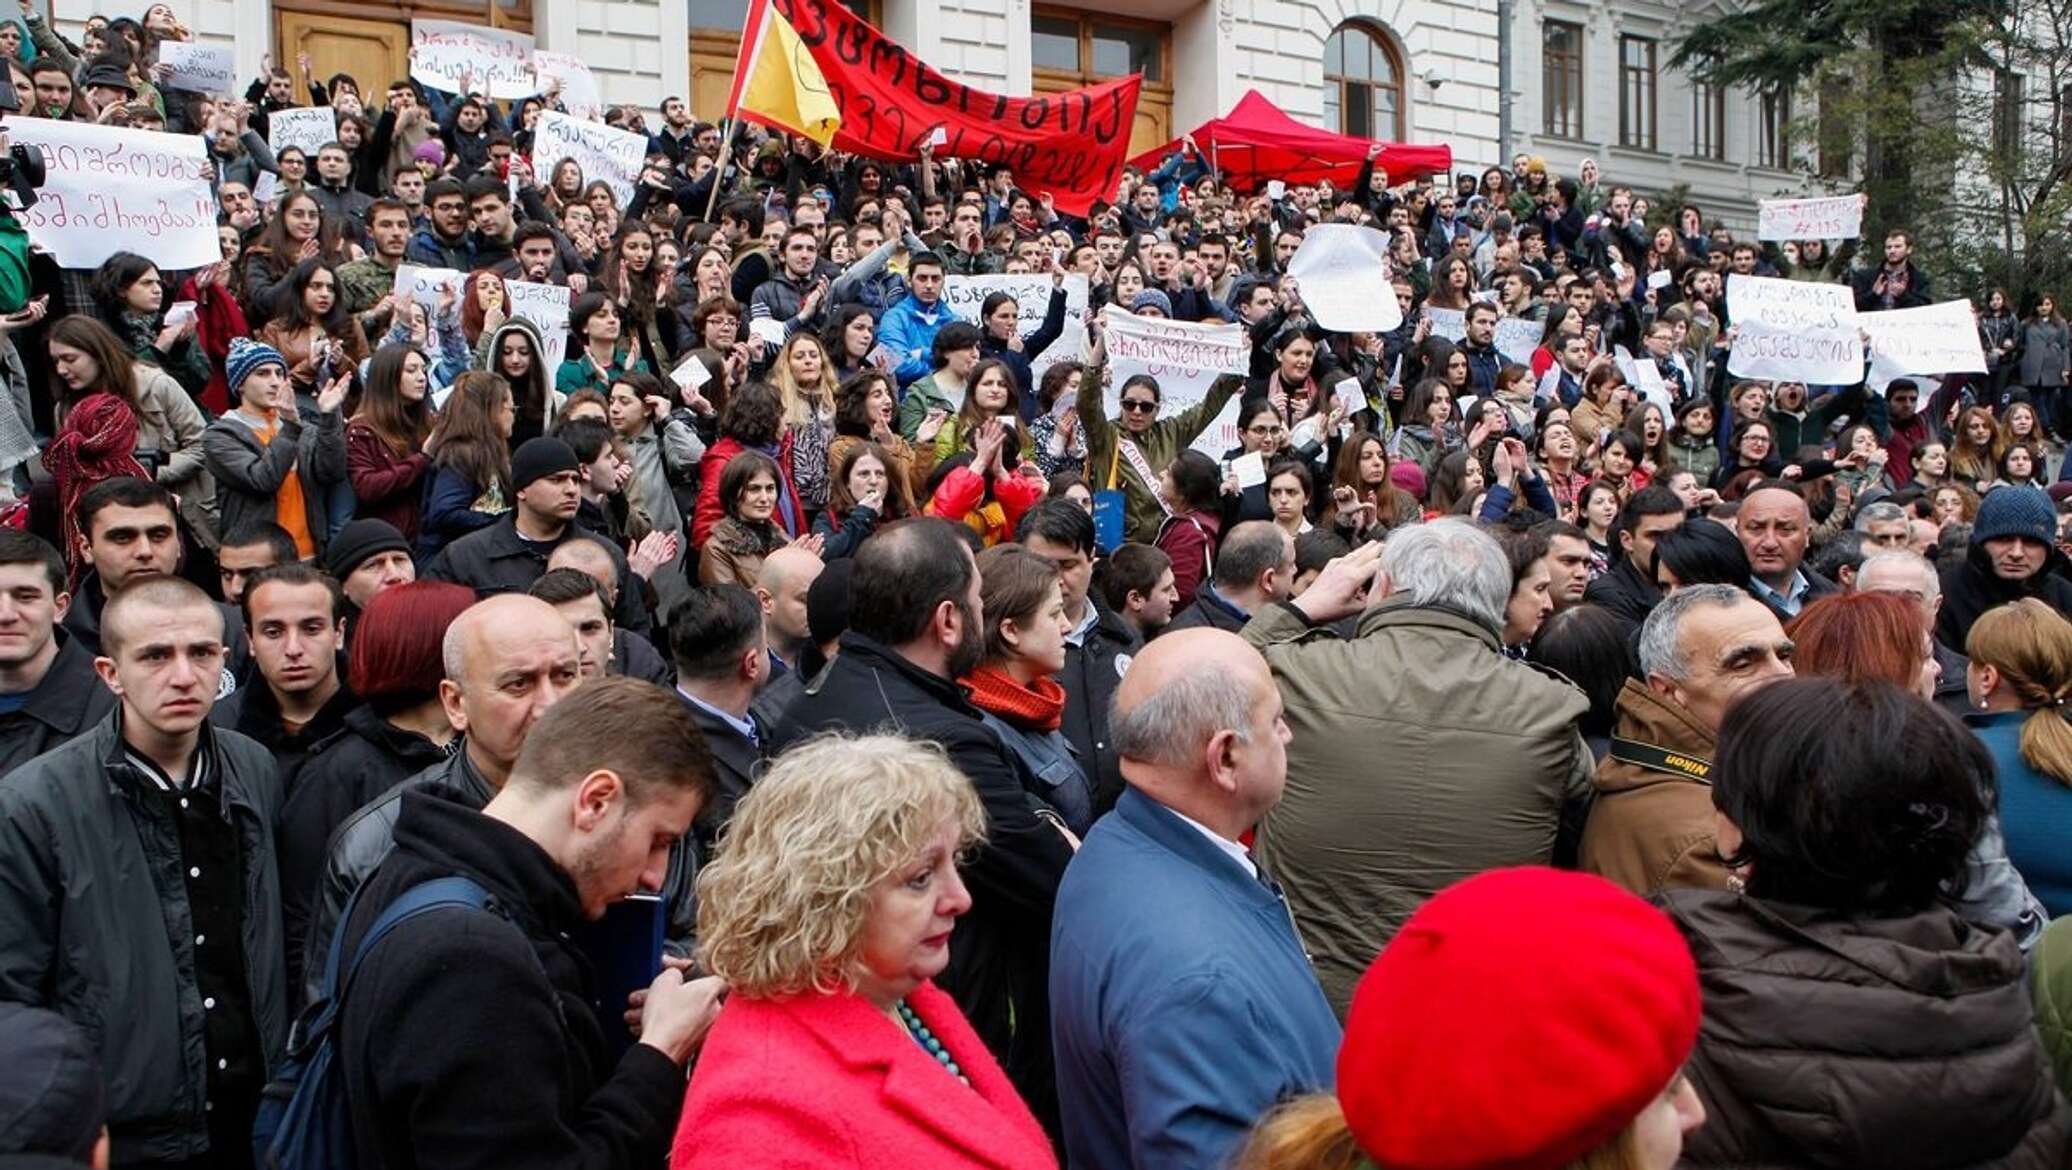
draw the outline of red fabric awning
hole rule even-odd
[[[1327,131],[1296,121],[1255,90],[1249,90],[1227,116],[1206,122],[1194,130],[1191,138],[1233,187],[1242,192],[1256,191],[1273,178],[1300,185],[1329,179],[1339,190],[1351,188],[1374,141]],[[1392,185],[1421,175],[1449,173],[1452,163],[1451,147],[1384,143],[1375,165],[1386,172]],[[1184,145],[1183,137],[1129,159],[1130,164],[1150,171],[1166,156]]]

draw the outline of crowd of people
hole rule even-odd
[[[1847,283],[1865,311],[1961,296],[1915,263],[1912,236],[1759,243],[1687,207],[1528,156],[1436,181],[1367,162],[1355,182],[1234,191],[1192,144],[1075,218],[997,168],[932,155],[892,164],[697,117],[683,99],[603,115],[651,142],[630,201],[568,160],[536,174],[531,129],[558,91],[512,101],[270,66],[242,99],[168,88],[157,47],[192,36],[163,4],[65,40],[25,1],[29,50],[0,31],[26,117],[91,121],[206,138],[222,260],[188,272],[124,251],[90,272],[37,263],[35,295],[0,331],[0,806],[0,1166],[301,1167],[317,1139],[364,1167],[939,1167],[1317,1170],[2063,1167],[2072,1155],[2072,460],[2072,345],[2052,295],[1974,297],[1987,372],[1825,386],[1735,378],[1729,274]],[[1401,326],[1382,334],[1322,329],[1287,270],[1309,227],[1341,222],[1386,232]],[[1243,326],[1251,367],[1183,403],[1154,374],[1110,371],[1100,310]],[[958,319],[946,282],[991,273],[1050,278],[1037,329],[1004,291]],[[312,153],[268,147],[268,117],[304,102],[334,111],[338,138]],[[569,290],[566,348],[516,309],[516,281]],[[1061,358],[1070,276],[1090,287],[1085,350]],[[397,279],[405,264],[466,274],[428,304]],[[1494,344],[1507,319],[1540,331],[1528,362]],[[624,938],[653,940],[623,988]],[[1223,416],[1236,444],[1202,449]]]

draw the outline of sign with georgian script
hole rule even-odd
[[[958,319],[982,327],[981,312],[984,300],[994,292],[1003,292],[1015,298],[1018,314],[1017,329],[1024,337],[1040,329],[1047,314],[1052,290],[1051,277],[1045,274],[952,276],[945,278],[942,301]],[[1088,277],[1073,273],[1065,278],[1066,314],[1063,328],[1057,339],[1030,362],[1032,375],[1039,383],[1045,371],[1061,361],[1084,359],[1087,349],[1086,316],[1089,292]]]
[[[234,53],[231,46],[166,40],[159,44],[159,62],[166,70],[165,84],[168,88],[192,91],[207,94],[228,94],[233,92],[235,81]]]
[[[570,290],[564,285],[507,280],[505,284],[513,316],[526,319],[538,328],[546,353],[540,357],[550,385],[565,358],[569,337]]]
[[[1229,374],[1242,376],[1249,373],[1251,346],[1243,325],[1232,323],[1202,323],[1137,316],[1112,306],[1105,307],[1101,317],[1112,378],[1104,393],[1104,407],[1111,419],[1120,413],[1120,388],[1133,376],[1144,373],[1158,380],[1162,418],[1201,402],[1219,377]],[[1236,420],[1240,395],[1233,395],[1219,416],[1204,429],[1191,447],[1217,459],[1238,443]]]
[[[1850,385],[1864,378],[1863,351],[1853,296],[1848,286],[1730,274],[1727,287],[1728,315],[1735,329],[1727,368],[1734,376],[1764,380],[1792,380],[1815,384]]]
[[[413,20],[411,26],[410,77],[417,82],[450,93],[460,94],[464,76],[472,80],[478,93],[486,90],[490,98],[509,99],[527,96],[537,91],[533,63],[534,39],[531,35],[460,22],[437,20]]]
[[[1758,239],[1763,240],[1855,239],[1860,235],[1864,200],[1860,194],[1835,197],[1767,200],[1759,201]]]
[[[206,174],[207,148],[204,138],[39,118],[11,118],[6,125],[14,145],[41,150],[48,175],[35,204],[17,216],[34,243],[53,254],[62,268],[93,269],[121,250],[144,255],[165,271],[201,267],[222,259],[216,232],[217,204]]]
[[[299,149],[311,160],[310,173],[314,174],[314,157],[322,146],[337,140],[336,112],[329,106],[277,109],[267,115],[269,147],[276,153],[291,147]]]
[[[1870,372],[1866,380],[1870,388],[1881,393],[1893,379],[1911,375],[1938,376],[1963,372],[1985,374],[1986,366],[1974,311],[1968,299],[1911,308],[1858,314],[1862,329],[1869,334]]]
[[[1084,216],[1095,199],[1114,199],[1132,133],[1141,76],[1136,74],[1069,92],[1026,97],[996,95],[957,84],[833,0],[771,0],[823,73],[842,118],[832,148],[889,162],[912,162],[920,145],[941,129],[944,141],[935,154],[1007,166],[1021,189],[1052,196],[1057,211]]]
[[[535,123],[533,162],[535,176],[551,176],[562,158],[575,158],[586,182],[602,180],[611,187],[620,208],[629,205],[644,163],[648,141],[645,136],[546,110]]]

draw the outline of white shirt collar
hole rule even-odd
[[[1169,806],[1160,806],[1202,834],[1240,864],[1249,876],[1257,878],[1258,870],[1247,849],[1239,842],[1227,838]]]

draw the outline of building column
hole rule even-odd
[[[270,0],[234,0],[234,59],[237,77],[241,79],[259,78],[263,59],[273,53],[275,30],[272,17]],[[293,70],[293,62],[274,62]],[[199,31],[200,25],[189,24]]]
[[[577,50],[577,0],[534,0],[533,24],[536,47],[550,51],[575,54]]]
[[[663,97],[678,96],[687,102],[692,100],[692,80],[689,53],[688,5],[682,0],[661,0],[659,26],[660,48],[660,78]]]

